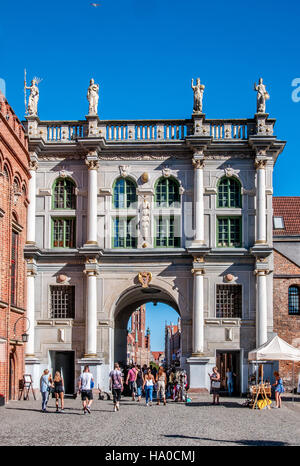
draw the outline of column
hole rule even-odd
[[[29,321],[28,338],[28,342],[26,343],[25,358],[34,356],[35,338],[35,281],[35,277],[36,273],[33,269],[34,265],[33,264],[33,259],[28,259],[27,262],[27,311],[26,316]]]
[[[88,167],[88,198],[87,227],[87,244],[93,244],[98,245],[97,236],[97,179],[98,161],[94,159],[93,160],[86,160]]]
[[[204,311],[203,288],[203,281],[204,269],[199,269],[197,270],[193,269],[192,271],[194,275],[194,289],[193,312],[193,356],[201,355],[204,350]]]
[[[194,191],[195,195],[194,199],[195,219],[195,242],[204,244],[204,199],[203,194],[204,190],[203,185],[203,174],[204,162],[202,159],[198,159],[194,158],[193,160],[194,170]]]
[[[267,276],[268,271],[264,270],[257,270],[256,273],[257,286],[256,309],[256,340],[257,348],[263,344],[267,341],[267,279],[266,274]]]
[[[30,161],[29,166],[29,170],[31,177],[29,180],[29,187],[28,192],[29,204],[27,208],[27,235],[26,244],[35,244],[35,225],[36,203],[36,172],[38,165],[36,161]]]
[[[255,165],[257,172],[257,203],[256,207],[257,227],[256,244],[265,244],[266,242],[266,181],[266,171],[265,173],[266,160],[256,159]]]
[[[85,358],[96,357],[97,353],[97,270],[85,270],[87,281],[86,290],[87,288],[86,311],[86,335]]]

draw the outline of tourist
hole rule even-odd
[[[56,371],[53,381],[54,385],[54,391],[56,402],[56,412],[60,411],[59,410],[59,398],[61,402],[61,412],[64,412],[64,384],[63,379],[59,371]]]
[[[128,372],[126,380],[126,383],[129,387],[129,391],[132,397],[132,401],[136,401],[135,400],[136,382],[137,372],[134,366],[132,366]]]
[[[232,396],[234,389],[233,376],[236,376],[236,374],[231,371],[228,366],[226,373],[226,379],[229,396]]]
[[[152,406],[153,391],[154,385],[154,381],[155,383],[154,377],[151,372],[151,368],[148,368],[147,373],[144,378],[143,389],[145,389],[146,402],[146,406]]]
[[[84,372],[81,374],[78,385],[81,396],[83,407],[83,413],[86,414],[86,412],[91,413],[91,407],[93,400],[93,396],[92,387],[94,383],[93,375],[91,373],[87,364],[84,368]]]
[[[118,363],[114,363],[114,370],[111,371],[109,375],[109,385],[113,395],[114,411],[119,411],[120,407],[121,393],[123,390],[123,384],[122,373],[121,371]]]
[[[281,402],[281,393],[283,393],[285,391],[283,385],[283,381],[278,372],[276,370],[274,373],[275,381],[275,383],[271,386],[275,387],[275,396],[276,406],[273,407],[276,408],[281,408],[282,403]]]
[[[165,406],[166,404],[166,396],[165,392],[166,388],[167,380],[166,374],[163,367],[161,365],[156,376],[157,388],[157,405],[161,404],[160,403],[160,398],[161,398]]]
[[[143,372],[140,366],[137,366],[137,376],[136,378],[137,402],[139,402],[141,401],[143,385],[144,381],[144,377]]]
[[[213,403],[211,404],[217,404],[217,405],[221,404],[219,402],[220,382],[220,375],[217,367],[214,367],[213,369],[213,373],[209,375],[211,382],[211,392],[213,395]]]
[[[40,382],[40,390],[42,397],[42,412],[47,412],[47,405],[52,384],[52,377],[48,369],[45,369],[41,377]]]

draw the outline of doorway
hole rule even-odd
[[[240,391],[240,351],[236,351],[216,350],[216,365],[220,373],[221,379],[221,393],[228,394],[228,390],[226,380],[226,375],[227,367],[234,374],[233,379],[233,394],[237,395]]]
[[[56,371],[60,372],[64,380],[65,394],[68,395],[73,395],[75,391],[75,356],[74,351],[50,351],[51,367],[52,367],[53,377]]]

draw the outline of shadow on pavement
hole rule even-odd
[[[220,443],[226,443],[239,444],[247,446],[287,446],[290,444],[289,443],[277,441],[261,440],[228,440],[197,437],[193,436],[179,435],[165,435],[163,436],[167,438],[190,439],[201,440],[206,441],[210,441]]]

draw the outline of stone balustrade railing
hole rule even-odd
[[[77,121],[40,121],[38,120],[26,122],[29,137],[40,137],[48,142],[70,142],[79,138],[96,137],[103,138],[110,142],[122,142],[143,141],[147,142],[158,141],[180,141],[191,135],[211,137],[214,140],[224,140],[228,139],[247,140],[250,135],[256,134],[260,131],[257,126],[257,122],[253,119],[224,119],[220,120],[212,119],[195,119],[187,120],[106,120],[92,119]],[[264,120],[269,130],[270,135],[273,131],[274,120]]]

